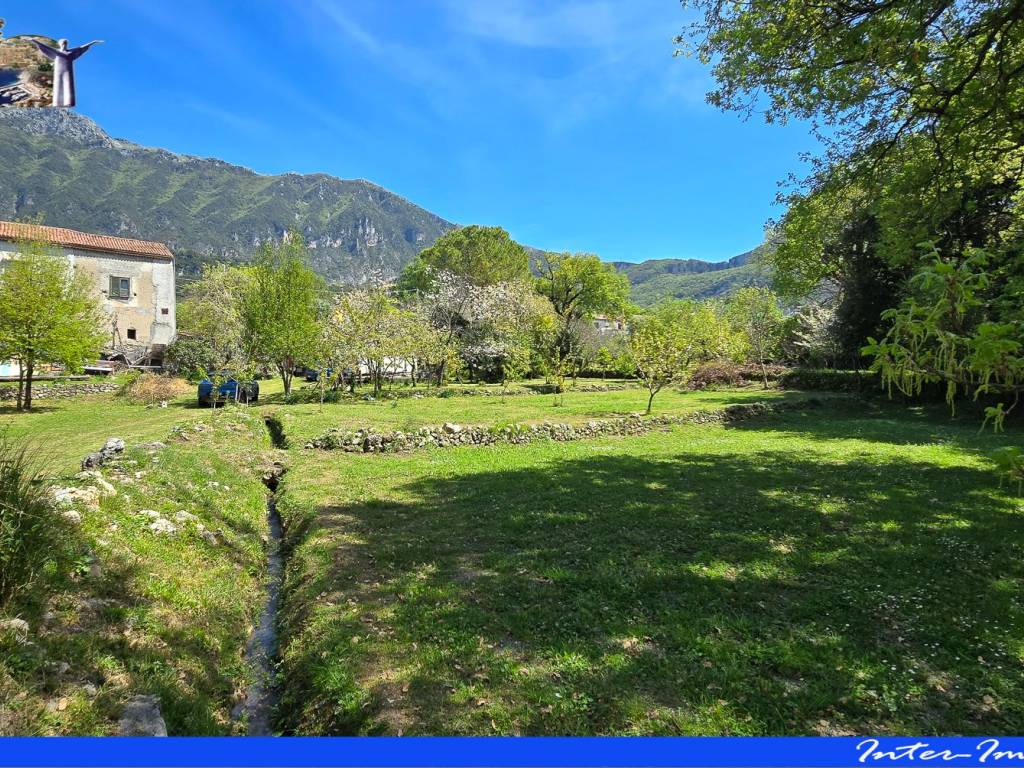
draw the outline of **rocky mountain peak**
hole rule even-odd
[[[91,119],[72,110],[56,108],[8,108],[0,110],[0,124],[9,126],[27,133],[43,136],[55,136],[64,138],[84,146],[113,148],[118,144]]]

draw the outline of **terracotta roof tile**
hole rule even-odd
[[[0,240],[36,240],[72,248],[118,254],[173,260],[173,254],[165,244],[154,242],[80,232],[75,230],[31,224],[4,221],[0,221]]]

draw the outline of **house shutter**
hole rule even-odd
[[[118,298],[120,294],[120,283],[118,278],[110,275],[109,282],[108,298]]]

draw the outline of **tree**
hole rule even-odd
[[[273,365],[281,376],[285,395],[290,394],[294,367],[312,357],[319,332],[319,321],[323,311],[324,283],[308,266],[305,246],[299,234],[292,233],[279,243],[268,243],[263,246],[248,274],[241,301],[241,314],[249,358]]]
[[[875,358],[871,368],[879,372],[885,384],[909,395],[919,394],[924,384],[937,383],[945,385],[947,402],[952,406],[957,395],[992,395],[1001,399],[997,404],[986,409],[986,422],[992,421],[997,429],[1001,429],[1004,419],[1017,406],[1024,387],[1024,310],[1019,300],[1024,294],[1024,280],[1017,282],[1013,291],[1019,299],[1015,311],[1001,312],[985,299],[992,280],[987,270],[989,255],[982,251],[975,251],[959,264],[945,260],[935,252],[932,263],[917,273],[911,282],[912,292],[900,306],[886,312],[892,328],[881,341],[870,339],[864,351]]]
[[[32,383],[40,365],[60,364],[69,372],[78,372],[85,363],[96,358],[102,350],[105,339],[104,316],[89,278],[71,267],[67,260],[41,242],[25,241],[18,244],[17,256],[4,264],[0,279],[0,352],[4,357],[17,361],[20,367],[17,403],[18,410],[32,410]]]
[[[539,276],[535,280],[536,292],[549,300],[555,317],[555,325],[542,335],[543,343],[550,346],[544,354],[556,376],[560,390],[565,375],[574,369],[576,356],[581,344],[580,329],[600,313],[623,318],[628,312],[629,281],[626,276],[592,254],[545,253],[535,261],[534,270]]]
[[[168,350],[168,355],[186,369],[188,374],[202,378],[223,369],[242,369],[248,366],[244,339],[243,302],[251,283],[251,272],[244,267],[221,265],[206,265],[200,278],[186,287],[184,299],[177,305],[178,337]]]
[[[432,274],[430,290],[417,296],[415,303],[418,312],[439,335],[439,342],[444,349],[455,350],[473,376],[479,375],[505,378],[512,355],[522,358],[518,350],[528,335],[532,316],[536,313],[535,298],[528,284],[522,281],[504,282],[479,286],[463,276],[443,270]],[[437,384],[442,383],[450,358],[446,355],[436,370]]]
[[[166,366],[171,372],[193,381],[199,381],[210,373],[223,367],[216,349],[207,339],[196,336],[188,335],[179,331],[172,343],[166,348],[164,357]]]
[[[729,320],[744,340],[750,357],[761,366],[764,389],[769,387],[766,362],[775,358],[780,351],[780,346],[784,324],[784,318],[777,296],[768,288],[747,287],[739,290],[731,296],[726,305],[726,310]]]
[[[871,160],[883,158],[907,136],[920,137],[927,152],[951,169],[970,157],[986,162],[1024,143],[1024,124],[1020,119],[1021,72],[1024,65],[1024,10],[1017,0],[954,3],[947,0],[826,0],[816,3],[724,3],[717,0],[686,0],[683,4],[702,10],[704,16],[677,40],[692,47],[704,63],[713,62],[717,88],[707,95],[711,104],[748,113],[763,106],[767,119],[781,121],[793,118],[815,121],[832,161],[859,155]]]
[[[616,365],[615,358],[609,350],[607,346],[601,346],[596,353],[594,360],[594,366],[602,373],[602,379],[606,378],[608,373],[615,370]]]
[[[503,228],[473,225],[455,229],[442,236],[430,247],[420,252],[404,271],[398,286],[400,291],[430,291],[439,272],[450,273],[476,286],[483,286],[527,280],[529,276],[529,257],[524,247],[514,241]]]
[[[835,308],[832,304],[821,302],[809,302],[803,306],[791,317],[783,343],[783,350],[787,357],[816,366],[834,367],[842,352],[842,348],[836,332],[836,317]]]
[[[837,314],[838,335],[847,347],[861,345],[866,335],[884,340],[866,345],[890,386],[900,382],[915,393],[924,380],[945,380],[951,399],[977,388],[983,370],[994,372],[986,387],[997,387],[996,368],[1012,381],[1010,360],[979,362],[981,357],[1024,342],[1018,311],[1024,274],[1024,124],[1019,106],[1024,98],[1024,8],[1018,0],[955,3],[944,0],[826,0],[820,3],[721,3],[714,0],[688,2],[705,13],[687,36],[704,62],[713,61],[717,86],[708,99],[724,108],[748,112],[763,107],[767,120],[812,120],[825,149],[802,184],[784,198],[789,208],[778,230],[782,240],[772,259],[779,285],[788,294],[813,291],[823,279],[836,281],[843,292]],[[969,286],[974,298],[956,294],[954,282]],[[977,300],[973,313],[957,316],[958,308]],[[962,268],[980,279],[972,285]]]
[[[353,291],[338,297],[333,314],[339,346],[346,350],[346,356],[351,366],[365,365],[372,383],[374,397],[380,396],[384,380],[392,377],[416,354],[416,339],[420,330],[413,312],[401,308],[394,299],[381,289]]]
[[[458,349],[447,330],[434,324],[434,309],[428,301],[418,300],[407,307],[413,315],[413,323],[416,329],[412,341],[412,386],[416,386],[417,377],[425,379],[429,386],[431,381],[436,379],[438,385],[443,383],[444,372],[459,361]]]
[[[724,317],[713,302],[677,301],[665,301],[633,321],[630,331],[629,344],[632,360],[638,375],[649,391],[646,413],[651,413],[654,396],[666,386],[687,380],[701,363],[728,356],[736,350],[736,340]]]

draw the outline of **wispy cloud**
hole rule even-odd
[[[269,126],[262,121],[240,114],[236,111],[223,109],[215,105],[200,101],[192,101],[185,104],[186,108],[200,115],[214,119],[238,131],[254,135],[266,135],[269,131]]]
[[[621,38],[623,30],[622,22],[629,16],[630,3],[607,0],[572,0],[556,3],[533,0],[490,0],[484,3],[471,0],[445,0],[445,5],[455,25],[463,31],[477,36],[520,46],[561,48],[576,47],[604,48],[615,45]]]
[[[356,43],[369,53],[375,56],[386,53],[386,44],[379,38],[357,22],[337,5],[325,0],[316,0],[313,4],[330,22],[350,40]]]
[[[151,38],[159,38],[160,43],[144,46],[145,55],[171,63],[185,51],[190,55],[199,55],[220,68],[219,78],[236,77],[247,85],[256,84],[258,90],[274,92],[276,100],[295,111],[297,116],[312,121],[325,129],[343,135],[358,136],[364,133],[362,127],[325,110],[314,100],[306,96],[300,85],[281,76],[280,69],[272,66],[267,58],[259,54],[259,47],[238,36],[236,27],[214,9],[189,7],[190,23],[182,23],[181,15],[154,3],[135,3],[128,0],[118,0],[124,13],[140,18],[140,29]],[[189,101],[192,108],[233,126],[250,132],[268,127],[257,121],[237,116],[206,101]]]

